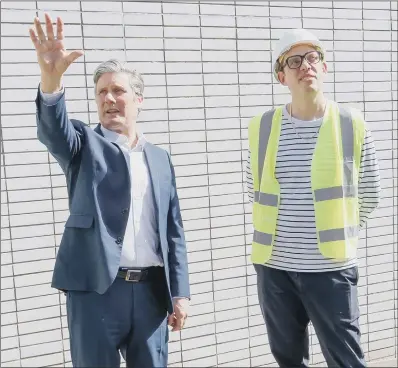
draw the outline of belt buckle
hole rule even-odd
[[[126,273],[125,281],[130,282],[138,282],[140,281],[139,278],[135,278],[131,279],[131,275],[139,275],[140,273],[139,271],[133,270],[127,270]]]

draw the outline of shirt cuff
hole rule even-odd
[[[45,93],[41,90],[41,86],[40,89],[40,94],[43,102],[47,105],[55,105],[61,98],[64,92],[64,87],[62,86],[60,91],[53,93]]]

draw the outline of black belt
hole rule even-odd
[[[141,269],[131,269],[119,268],[119,270],[116,276],[124,279],[128,282],[135,282],[148,281],[156,279],[158,279],[161,274],[163,267],[159,267],[153,266],[154,267],[149,267]]]

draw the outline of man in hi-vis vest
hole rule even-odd
[[[308,325],[311,320],[318,337],[322,351],[329,367],[366,367],[364,354],[361,348],[359,323],[357,249],[360,228],[364,227],[367,219],[379,203],[380,183],[376,153],[371,135],[360,112],[327,99],[323,92],[323,81],[327,71],[324,47],[314,35],[303,29],[288,30],[278,42],[273,55],[274,76],[283,85],[288,87],[291,93],[291,102],[253,118],[249,124],[249,151],[247,167],[247,186],[249,198],[253,203],[252,213],[254,230],[251,256],[256,270],[259,302],[266,325],[271,350],[280,367],[307,367],[309,363],[309,346]]]

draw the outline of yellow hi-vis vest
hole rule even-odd
[[[358,186],[361,152],[365,134],[365,122],[358,110],[350,111],[329,100],[325,113],[323,122],[320,128],[311,164],[311,181],[313,196],[318,246],[321,253],[324,257],[341,260],[355,256],[358,242],[359,220]],[[280,136],[283,107],[279,107],[261,115],[254,117],[249,124],[249,144],[251,159],[251,168],[253,177],[254,197],[252,214],[254,230],[251,257],[252,262],[256,264],[264,264],[270,259],[275,236],[280,198],[280,186],[275,177],[275,168]]]

